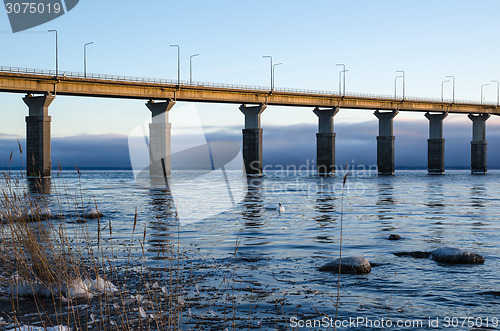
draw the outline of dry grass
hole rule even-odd
[[[50,195],[51,205],[44,194],[45,184],[39,179],[29,179],[30,186],[25,187],[26,178],[4,173],[0,187],[0,214],[3,218],[0,228],[0,288],[0,305],[4,312],[0,324],[4,321],[11,328],[19,328],[23,325],[37,325],[45,328],[63,325],[75,330],[95,329],[102,330],[157,330],[204,329],[209,324],[216,328],[222,324],[232,330],[237,330],[237,310],[239,290],[235,288],[236,263],[224,266],[207,261],[206,269],[218,269],[223,278],[210,295],[200,294],[196,278],[193,274],[193,266],[186,268],[185,253],[180,250],[178,223],[175,238],[168,243],[159,243],[157,257],[152,257],[146,247],[147,227],[141,228],[136,211],[132,227],[132,236],[127,243],[114,242],[112,222],[100,217],[88,223],[76,222],[82,218],[85,198],[82,192],[66,187],[64,181],[61,188],[51,187],[52,191],[63,190]],[[225,306],[224,315],[215,317],[211,306],[220,305],[221,300]],[[54,218],[54,214],[60,214],[64,203],[66,219]],[[152,258],[158,261],[158,267],[151,269],[147,262]],[[47,213],[49,205],[58,210],[50,217]],[[187,297],[194,293],[202,303]],[[236,240],[233,261],[240,243]],[[125,258],[125,262],[113,259],[117,255]],[[132,253],[133,248],[139,248],[140,254]],[[157,223],[169,223],[157,217]],[[196,308],[197,314],[191,314],[191,308]],[[99,287],[96,280],[104,284]]]
[[[0,285],[3,289],[3,301],[9,300],[12,312],[6,317],[11,325],[17,327],[23,324],[34,323],[44,327],[66,325],[76,329],[86,329],[93,325],[101,330],[164,329],[180,329],[179,306],[181,274],[178,269],[180,254],[169,247],[162,249],[169,279],[168,284],[160,286],[146,264],[144,245],[146,237],[146,227],[142,235],[133,238],[142,248],[142,258],[129,260],[129,268],[117,266],[114,260],[114,245],[112,240],[103,243],[104,231],[109,231],[109,239],[113,234],[111,220],[97,219],[97,236],[91,236],[86,223],[74,224],[68,234],[67,224],[74,223],[82,217],[82,193],[70,195],[65,191],[67,205],[72,205],[71,218],[61,221],[50,215],[41,180],[34,180],[37,193],[22,187],[23,177],[16,177],[4,172],[0,192],[0,214],[2,218],[0,229]],[[31,313],[31,318],[25,319],[26,312]],[[116,290],[110,283],[117,284]]]

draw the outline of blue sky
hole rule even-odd
[[[193,63],[193,79],[200,81],[268,86],[269,82],[269,62],[262,55],[270,55],[284,64],[276,68],[276,86],[306,89],[338,90],[338,69],[335,63],[345,63],[347,67],[347,92],[393,95],[395,70],[406,70],[406,94],[410,96],[440,98],[441,84],[447,74],[456,76],[456,99],[480,100],[480,85],[500,78],[499,53],[499,25],[497,16],[500,11],[500,1],[425,0],[333,1],[218,1],[140,1],[82,0],[72,11],[53,21],[27,31],[12,34],[6,13],[0,12],[0,36],[1,40],[0,65],[49,69],[54,68],[54,35],[47,32],[49,28],[59,30],[60,71],[83,71],[83,44],[90,41],[95,43],[88,48],[88,72],[176,79],[177,52],[169,44],[179,44],[181,48],[181,71],[183,79],[189,79],[189,56],[199,52]],[[52,116],[52,133],[54,137],[93,135],[127,134],[136,126],[147,120],[150,114],[142,101],[62,97],[58,97],[49,108]],[[19,94],[0,94],[0,101],[3,119],[0,125],[0,133],[24,137],[26,108]],[[208,127],[237,127],[243,125],[243,116],[236,105],[200,104],[196,104],[203,124]],[[311,108],[270,107],[262,115],[263,127],[317,123]],[[336,123],[359,123],[376,120],[371,111],[342,110],[335,118]],[[423,114],[402,113],[396,118],[395,127],[405,121],[422,120]],[[484,89],[487,101],[496,100],[496,87],[492,85]],[[173,125],[189,125],[189,119],[179,114]],[[451,116],[446,121],[459,121],[466,127],[469,120],[462,116]],[[451,84],[446,84],[445,96],[451,97]],[[487,124],[500,124],[500,119],[494,116]],[[426,131],[418,139],[426,139]]]

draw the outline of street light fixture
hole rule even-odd
[[[345,68],[345,64],[336,64],[336,66],[342,66],[343,68],[343,69],[339,74],[339,93],[342,93],[343,98],[345,96],[346,86],[346,74],[345,74],[347,70]],[[341,91],[340,80],[340,75],[343,74],[343,92]]]
[[[452,80],[453,87],[452,102],[455,103],[455,76],[446,76],[446,78],[451,78]]]
[[[482,84],[481,87],[481,104],[483,104],[483,89],[484,87],[490,85],[488,84]]]
[[[400,70],[395,72],[398,73],[402,73],[402,76],[398,76],[403,78],[402,85],[402,100],[405,100],[405,72]],[[397,76],[396,78],[398,78]]]
[[[345,74],[345,72],[348,72],[347,68],[346,70],[343,70],[339,72],[339,94],[343,93],[342,92],[341,83],[342,78],[342,74],[346,75]]]
[[[442,81],[441,96],[441,102],[444,102],[444,91],[443,93],[444,89],[444,83],[451,81],[449,80],[445,80],[447,81]]]
[[[272,68],[273,83],[272,90],[274,90],[275,76],[275,67],[282,64],[283,63],[276,63],[278,64],[274,64]]]
[[[454,105],[455,99],[455,77],[453,76],[446,76],[446,78],[452,78],[452,102]]]
[[[500,98],[499,100],[500,94],[500,82],[497,80],[494,80],[490,81],[497,84],[497,106],[500,106]]]
[[[170,45],[170,47],[177,47],[177,69],[178,73],[177,78],[177,85],[180,85],[180,46],[178,45]]]
[[[271,88],[271,92],[273,89],[274,83],[273,66],[273,61],[272,56],[266,56],[268,55],[262,57],[265,58],[269,58],[270,60],[271,76],[271,82],[270,86]]]
[[[58,77],[58,34],[57,30],[53,29],[47,31],[50,32],[55,32],[55,54],[56,72],[56,77]]]
[[[398,98],[397,97],[397,79],[399,78],[403,78],[403,77],[401,74],[400,76],[396,76],[394,80],[394,99]]]
[[[195,55],[191,55],[190,58],[190,86],[192,83],[192,58],[200,55],[198,54],[193,54]]]
[[[87,46],[93,44],[93,42],[89,42],[84,45],[84,78],[86,78],[87,72],[87,55],[86,50]]]

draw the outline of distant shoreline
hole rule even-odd
[[[107,171],[111,170],[128,171],[132,171],[132,168],[120,167],[103,167],[99,166],[93,167],[83,167],[77,166],[81,170],[98,170]],[[395,167],[396,171],[399,170],[416,170],[414,171],[423,170],[427,170],[427,167]],[[4,171],[7,170],[24,170],[24,167],[1,167],[0,165],[0,170]],[[447,167],[446,170],[470,170],[470,167]],[[75,166],[71,167],[62,167],[62,170],[68,171],[71,170],[75,170]],[[277,169],[271,168],[270,171],[284,171],[281,169]],[[487,170],[500,170],[500,168],[490,168]],[[55,167],[51,169],[56,172],[59,168]],[[184,170],[182,169],[171,169],[174,170]],[[312,169],[308,171],[313,171]]]

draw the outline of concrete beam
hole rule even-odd
[[[379,175],[390,175],[394,174],[395,165],[394,148],[394,144],[395,138],[393,134],[393,120],[396,115],[397,117],[398,111],[396,110],[388,112],[381,112],[378,110],[373,113],[379,120],[379,136],[377,136],[377,163],[378,171]]]
[[[478,115],[470,114],[468,116],[473,123],[473,128],[471,146],[471,173],[476,174],[486,174],[487,170],[487,152],[486,129],[486,122],[490,116],[489,114],[482,114]]]
[[[426,113],[425,116],[429,121],[429,128],[428,151],[428,172],[431,174],[444,174],[445,169],[444,162],[444,147],[445,141],[443,138],[443,120],[447,117],[448,113],[443,113],[434,114]]]
[[[316,107],[313,111],[318,117],[318,132],[316,136],[317,138],[317,173],[321,176],[327,175],[335,173],[335,143],[334,122],[333,118],[338,113],[339,109],[335,108],[323,110]]]
[[[51,177],[51,118],[48,114],[48,107],[55,98],[52,94],[48,94],[41,96],[33,96],[29,94],[22,99],[29,108],[29,116],[26,117],[26,163],[27,175],[31,177]]]
[[[394,98],[361,96],[346,96],[334,95],[327,93],[307,93],[300,91],[275,91],[270,95],[268,89],[258,90],[259,89],[206,84],[206,86],[179,86],[173,82],[169,84],[151,81],[131,81],[110,77],[106,79],[88,79],[72,77],[59,77],[55,79],[52,75],[12,73],[0,72],[0,92],[35,93],[45,93],[49,91],[53,91],[56,85],[58,95],[63,95],[136,99],[150,100],[155,99],[161,100],[174,99],[178,101],[247,104],[260,104],[305,107],[322,107],[329,108],[338,107],[342,109],[358,109],[416,111],[421,112],[447,111],[451,113],[483,113],[500,114],[500,108],[496,105],[461,103],[453,103],[438,101],[412,100],[407,98],[403,102]]]
[[[245,116],[245,127],[242,131],[243,135],[243,154],[245,169],[247,175],[262,175],[263,164],[262,159],[262,136],[263,130],[261,129],[260,118],[261,113],[268,107],[263,104],[256,106],[247,106],[243,104],[239,109]]]
[[[146,105],[152,114],[152,121],[149,127],[149,146],[150,160],[149,165],[150,179],[170,177],[171,173],[171,124],[169,121],[168,113],[176,103],[172,100],[168,100],[165,102],[155,102],[150,100]]]

